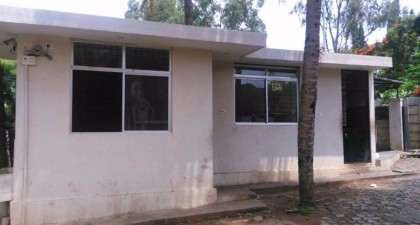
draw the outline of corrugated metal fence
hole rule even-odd
[[[377,107],[375,108],[376,128],[376,138],[377,142],[376,147],[377,151],[388,151],[390,150],[390,146],[389,115],[389,111],[388,107]]]
[[[404,134],[404,138],[406,142],[405,144],[406,148],[411,149],[420,149],[420,97],[411,97],[404,99],[405,115],[405,121],[402,122],[405,123],[406,127]]]

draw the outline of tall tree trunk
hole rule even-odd
[[[401,12],[400,7],[400,2],[399,0],[395,0],[390,3],[391,10],[390,8],[390,10],[387,23],[387,30],[391,29],[398,21]]]
[[[192,0],[184,0],[184,4],[185,20],[185,25],[193,25],[192,11],[193,7],[192,4]]]
[[[314,134],[315,136],[314,128],[316,100],[317,98],[317,82],[320,53],[320,27],[321,5],[321,0],[308,0],[306,5],[307,9],[306,18],[306,33],[304,53],[302,84],[300,95],[300,108],[298,132],[298,156],[299,178],[299,185],[300,205],[308,205],[313,204],[314,200],[313,160]]]
[[[157,17],[155,11],[154,0],[148,0],[149,2],[150,12],[152,20],[150,21],[156,21],[157,19]]]
[[[7,142],[6,131],[6,116],[4,103],[4,88],[3,81],[5,74],[4,68],[2,63],[0,60],[0,169],[8,166]]]

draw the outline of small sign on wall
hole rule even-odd
[[[36,65],[36,57],[34,56],[23,56],[22,59],[22,64],[25,65]]]

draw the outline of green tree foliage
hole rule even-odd
[[[171,23],[182,24],[184,23],[184,18],[183,8],[181,4],[176,0],[144,0],[140,1],[136,0],[128,0],[128,9],[125,14],[126,18],[138,19],[150,21]]]
[[[415,19],[413,14],[406,16],[401,17],[401,21],[389,30],[386,38],[386,42],[383,46],[386,56],[391,56],[394,64],[394,66],[391,70],[379,72],[380,76],[399,80],[403,83],[399,88],[399,97],[408,97],[413,95],[416,88],[420,88],[420,35],[415,24]],[[383,104],[386,104],[387,100],[392,98],[396,98],[396,89],[389,89],[384,92]],[[418,14],[417,21],[420,16]]]
[[[403,14],[399,21],[395,25],[388,29],[384,46],[384,50],[386,55],[392,57],[393,61],[393,69],[386,72],[385,77],[393,79],[397,79],[405,75],[408,68],[411,64],[416,63],[413,59],[413,55],[418,47],[418,41],[417,37],[418,35],[415,30],[414,24],[415,16],[412,12],[411,14]]]
[[[387,11],[387,15],[384,16],[387,16],[387,29],[391,28],[396,23],[398,23],[401,11],[400,6],[400,1],[398,0],[394,0],[392,1],[388,1],[385,6]]]
[[[200,0],[198,1],[194,1],[193,14],[193,24],[196,26],[219,28],[221,27],[220,20],[221,19],[214,19],[221,15],[220,14],[223,8],[220,4],[213,0]]]
[[[223,10],[221,13],[221,23],[223,28],[234,30],[239,30],[260,31],[265,31],[265,26],[262,20],[258,16],[258,11],[254,7],[254,1],[250,0],[230,0],[226,2]],[[259,0],[257,6],[258,8],[262,7],[263,1]]]
[[[0,114],[0,168],[13,166],[14,139],[15,135],[14,128],[15,130],[15,101],[16,79],[16,61],[6,60],[0,59]]]
[[[414,26],[417,33],[418,34],[420,34],[420,17],[418,17],[415,19]]]
[[[323,48],[328,51],[331,50],[334,52],[344,52],[366,46],[366,41],[367,37],[377,30],[384,27],[395,19],[395,13],[399,13],[394,9],[399,8],[399,0],[322,0],[321,33],[323,40]],[[291,12],[297,14],[301,20],[303,25],[305,23],[304,16],[306,12],[304,0],[299,0]]]
[[[415,51],[412,56],[412,63],[410,63],[407,67],[405,79],[405,83],[403,84],[402,89],[404,89],[412,95],[414,94],[418,96],[419,96],[418,89],[419,87],[420,89],[420,42],[418,38],[417,42],[417,46]]]
[[[192,25],[205,27],[260,32],[265,32],[265,25],[258,15],[258,11],[262,6],[264,2],[263,0],[221,0],[217,1],[213,0],[193,0],[192,17],[193,21]],[[125,15],[126,18],[138,19],[142,20],[181,24],[185,24],[184,15],[184,1],[170,0],[129,0],[128,5],[128,9]]]
[[[398,18],[393,25],[388,27],[386,38],[380,43],[376,43],[368,47],[358,50],[359,55],[360,54],[386,56],[392,57],[393,63],[393,68],[386,71],[379,71],[378,76],[401,81],[402,85],[398,89],[399,97],[407,97],[412,95],[415,88],[420,87],[420,28],[420,14],[416,16],[413,11],[403,10]],[[397,90],[391,86],[381,86],[377,88],[382,94],[381,102],[386,105],[389,99],[396,98],[397,96]]]
[[[0,59],[0,63],[2,61],[2,65],[4,70],[4,75],[3,80],[4,88],[6,117],[7,121],[6,122],[6,127],[9,129],[14,129],[15,125],[15,106],[16,84],[16,69],[17,65],[15,60],[1,60]]]

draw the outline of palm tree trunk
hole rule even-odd
[[[192,10],[193,6],[192,5],[192,0],[184,0],[184,4],[185,20],[185,25],[193,25]]]
[[[300,94],[300,110],[298,132],[298,156],[299,178],[299,185],[300,205],[311,205],[314,201],[313,159],[314,135],[315,110],[317,97],[317,82],[320,53],[320,27],[321,5],[321,0],[308,0],[306,5],[307,9],[306,18],[306,33],[304,53],[302,84]]]

